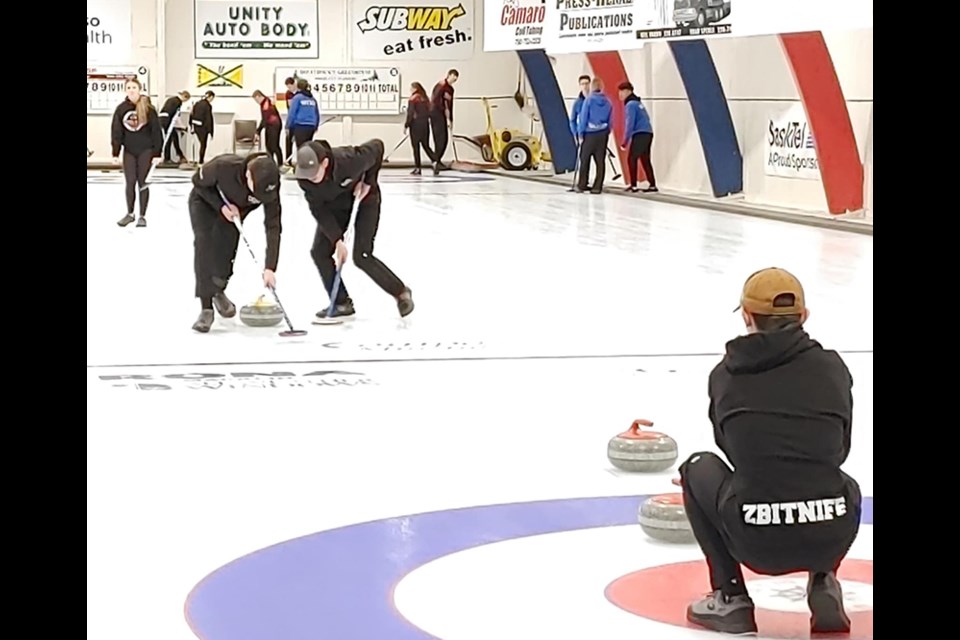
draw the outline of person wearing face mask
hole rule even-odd
[[[122,162],[123,172],[125,177],[127,214],[116,223],[123,228],[135,221],[134,212],[138,190],[139,192],[139,217],[137,227],[146,227],[146,214],[149,201],[149,190],[146,186],[146,179],[153,165],[159,162],[163,145],[163,134],[159,116],[151,105],[148,97],[141,94],[142,86],[138,79],[132,78],[125,83],[126,98],[115,110],[111,127],[112,156],[114,163],[120,164],[121,148],[123,153]]]
[[[236,314],[236,306],[224,293],[233,272],[233,266],[240,238],[234,219],[244,221],[251,212],[263,205],[266,236],[266,253],[263,283],[265,287],[275,287],[281,236],[280,170],[274,161],[266,153],[255,153],[245,157],[233,154],[220,155],[200,167],[192,179],[193,187],[188,198],[189,215],[194,235],[195,294],[201,301],[201,313],[192,330],[202,333],[209,332],[214,322],[214,307],[222,317],[231,318]]]
[[[731,634],[757,633],[754,605],[746,589],[741,564],[762,575],[777,576],[795,572],[808,572],[807,598],[812,633],[849,633],[851,622],[844,610],[842,590],[835,573],[858,535],[863,501],[858,483],[841,469],[851,449],[852,377],[840,355],[812,340],[803,328],[808,316],[803,288],[795,276],[780,268],[767,268],[752,274],[743,285],[739,308],[747,333],[726,343],[726,354],[709,376],[709,414],[716,444],[731,466],[713,452],[694,452],[679,468],[685,511],[709,567],[711,594],[687,607],[687,620],[711,630]]]
[[[374,139],[358,146],[331,147],[323,141],[308,141],[298,150],[295,176],[312,214],[318,223],[311,254],[328,294],[332,294],[337,267],[346,261],[348,253],[344,240],[355,199],[360,200],[354,227],[354,263],[382,289],[396,299],[401,318],[409,315],[414,308],[411,290],[381,261],[372,254],[380,219],[381,195],[378,179],[384,156],[384,146],[382,140]],[[342,280],[335,299],[328,302],[331,307],[317,313],[317,317],[351,317],[355,312],[353,303]]]
[[[429,115],[430,101],[423,86],[418,82],[412,82],[411,87],[411,95],[408,102],[406,118],[404,128],[408,131],[413,152],[415,168],[412,172],[413,175],[421,175],[422,171],[421,158],[421,148],[426,154],[432,165],[435,161],[435,156],[429,145],[430,131],[430,119]]]

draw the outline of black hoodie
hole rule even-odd
[[[158,157],[162,154],[163,140],[163,133],[158,114],[152,105],[147,108],[147,122],[143,123],[139,122],[136,111],[136,105],[127,98],[116,108],[113,118],[111,128],[111,144],[113,157],[119,157],[122,148],[128,153],[138,156],[147,151],[152,151],[153,157]]]
[[[850,519],[859,517],[853,486],[840,468],[848,456],[851,444],[852,403],[852,378],[844,362],[835,351],[825,349],[799,326],[795,325],[778,331],[741,336],[727,343],[725,356],[709,375],[709,416],[714,428],[716,442],[735,469],[733,479],[721,499],[727,520],[750,524],[771,524],[752,522],[746,505],[782,503],[844,497],[849,508],[844,517],[833,518],[817,530],[843,528],[853,524]],[[807,527],[788,527],[802,536]],[[756,531],[770,527],[747,527]]]

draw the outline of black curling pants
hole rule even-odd
[[[135,155],[124,150],[123,159],[123,170],[125,179],[127,211],[129,215],[133,215],[137,197],[139,190],[139,217],[145,217],[149,200],[149,188],[144,189],[146,181],[152,162],[153,154],[151,149]]]
[[[294,126],[291,131],[293,136],[294,141],[298,150],[305,144],[313,139],[318,129],[317,127]]]
[[[628,167],[630,183],[630,187],[636,187],[638,180],[638,173],[637,169],[638,161],[643,170],[650,187],[656,187],[656,180],[651,160],[651,156],[653,137],[653,133],[638,133],[633,135],[630,142],[628,159],[629,167]]]
[[[442,114],[438,115],[431,115],[429,119],[431,131],[433,135],[434,151],[433,159],[435,163],[441,163],[449,141],[448,129],[445,117]]]
[[[434,153],[429,144],[430,132],[429,122],[422,119],[420,120],[414,120],[409,129],[410,142],[412,147],[415,166],[418,170],[422,168],[421,161],[421,149],[425,152],[432,165],[436,161]]]
[[[282,125],[279,121],[272,124],[266,124],[264,128],[264,138],[266,151],[271,157],[275,158],[278,168],[282,168],[284,164],[284,159],[281,148],[280,139]]]
[[[379,225],[381,202],[380,192],[372,190],[360,204],[354,226],[354,241],[352,251],[353,260],[356,266],[367,275],[384,291],[395,297],[403,293],[406,285],[383,262],[373,255],[375,239]],[[311,251],[311,255],[318,270],[325,288],[329,295],[332,291],[336,273],[336,264],[333,258],[335,246],[318,225]],[[331,206],[336,208],[333,212],[338,224],[346,230],[349,219],[353,197],[336,199]],[[350,298],[345,283],[341,280],[335,304],[343,304]]]
[[[225,219],[218,209],[215,209],[195,192],[191,191],[188,202],[191,225],[194,235],[194,252],[195,294],[201,301],[202,309],[212,309],[212,298],[217,294],[224,291],[233,273],[233,266],[240,238],[239,232],[233,223]]]
[[[682,483],[685,510],[695,537],[705,557],[710,571],[711,589],[732,596],[746,593],[741,563],[760,575],[781,575],[794,572],[828,572],[836,570],[856,538],[859,528],[862,497],[856,481],[842,473],[845,486],[840,491],[846,511],[844,515],[827,520],[799,523],[800,514],[795,502],[766,504],[759,510],[753,505],[743,504],[732,491],[734,473],[719,456],[709,452],[692,454],[679,468]],[[810,502],[833,497],[818,493],[807,498]],[[823,515],[823,506],[813,506],[814,514]],[[775,518],[770,517],[770,507],[780,507]]]
[[[605,166],[609,133],[609,129],[598,132],[592,132],[584,134],[580,149],[578,187],[581,191],[586,191],[589,178],[591,159],[596,166],[596,173],[591,191],[598,193],[601,192],[605,177]]]
[[[207,146],[209,139],[212,135],[211,131],[203,127],[198,127],[194,126],[194,132],[199,141],[199,156],[198,160],[199,164],[204,165]]]

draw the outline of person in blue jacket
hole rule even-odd
[[[286,125],[288,136],[292,136],[297,148],[301,148],[305,143],[311,141],[320,125],[320,112],[318,102],[311,92],[308,81],[302,78],[297,80],[297,92],[290,102],[287,116]]]
[[[578,119],[584,102],[590,91],[591,79],[589,75],[581,75],[578,79],[580,90],[573,104],[570,116],[570,128],[571,134],[575,139],[578,137],[577,130]]]
[[[647,193],[658,192],[656,181],[651,161],[651,153],[653,138],[652,124],[648,113],[640,99],[634,92],[634,87],[630,82],[624,81],[618,87],[620,99],[624,101],[625,109],[625,126],[624,135],[620,148],[628,151],[628,167],[630,183],[628,190],[635,193],[640,191],[637,187],[637,166],[638,160],[642,167],[648,183],[648,187],[642,190]]]
[[[579,115],[577,131],[580,142],[579,173],[576,190],[579,194],[586,190],[589,177],[591,158],[596,165],[596,172],[591,192],[595,194],[601,193],[605,175],[605,162],[611,126],[612,104],[603,91],[603,81],[599,78],[594,78],[591,84],[592,91],[584,102]]]

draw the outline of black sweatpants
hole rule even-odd
[[[859,487],[851,477],[845,476],[847,485],[844,492],[848,510],[844,520],[793,525],[790,532],[783,531],[787,527],[765,527],[763,545],[749,544],[742,532],[746,526],[730,488],[734,473],[719,456],[709,452],[700,452],[690,456],[679,468],[682,484],[685,510],[693,532],[709,567],[712,591],[720,590],[727,595],[746,594],[741,563],[760,575],[782,575],[798,571],[817,572],[835,571],[858,535],[862,497]],[[816,527],[830,527],[817,532]]]
[[[239,232],[233,223],[224,218],[219,209],[215,209],[192,190],[188,202],[191,225],[194,235],[194,252],[195,294],[201,301],[202,309],[212,309],[212,300],[215,295],[225,290],[233,273],[233,267],[240,238]]]
[[[160,113],[160,121],[163,133],[167,138],[166,142],[163,149],[163,161],[167,163],[171,162],[171,147],[175,150],[179,160],[183,161],[184,155],[179,143],[179,136],[176,130],[170,130],[170,117],[164,113]]]
[[[396,297],[403,293],[406,285],[385,264],[373,255],[375,239],[379,225],[381,202],[380,191],[371,191],[360,204],[354,224],[354,242],[352,250],[353,261],[358,268],[369,276],[379,287],[392,296]],[[335,246],[318,225],[311,251],[311,255],[318,270],[328,295],[332,290],[336,273],[336,265],[333,258]],[[334,216],[342,228],[346,228],[350,215],[353,198],[339,198],[331,205],[339,208],[334,211]],[[350,297],[342,278],[335,304],[343,304]]]
[[[284,163],[284,157],[281,150],[280,139],[282,126],[280,122],[270,124],[266,124],[264,128],[264,139],[266,151],[270,156],[275,158],[278,168],[282,168]]]
[[[198,162],[202,165],[205,161],[205,157],[208,141],[211,136],[211,132],[205,128],[201,127],[195,127],[194,131],[199,141],[199,157]]]
[[[147,150],[135,155],[124,150],[123,159],[123,171],[125,176],[127,209],[128,215],[133,215],[138,191],[139,191],[139,217],[145,217],[149,200],[149,189],[142,189],[146,184],[146,179],[151,167],[153,155],[152,150]]]
[[[446,150],[449,140],[447,123],[445,117],[441,115],[438,116],[434,115],[430,117],[430,127],[433,137],[434,155],[432,160],[436,163],[441,162]]]
[[[591,191],[598,193],[602,191],[605,175],[605,165],[610,129],[604,131],[585,133],[580,146],[578,188],[582,191],[586,190],[589,177],[591,159],[596,164],[596,173]]]
[[[313,139],[317,129],[316,127],[308,127],[296,126],[291,130],[294,141],[298,150],[305,144]]]
[[[636,187],[638,180],[637,163],[639,162],[642,167],[650,187],[656,187],[656,181],[651,161],[651,153],[653,138],[653,132],[646,132],[634,134],[630,142],[628,159],[629,165],[628,169],[630,182],[630,187]]]
[[[430,127],[429,122],[420,120],[420,121],[415,120],[409,129],[410,142],[412,147],[415,166],[417,169],[421,169],[421,148],[426,154],[432,165],[436,161],[436,157],[429,144],[430,132]]]

